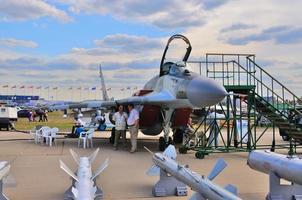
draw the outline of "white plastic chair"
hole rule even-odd
[[[94,131],[94,129],[92,128],[87,131],[84,131],[80,132],[80,134],[78,140],[78,147],[80,147],[81,140],[83,140],[83,148],[85,149],[87,145],[87,140],[89,139],[91,142],[91,147],[92,145],[92,138]]]
[[[50,148],[52,145],[53,139],[55,144],[56,144],[56,140],[57,134],[59,131],[59,129],[55,127],[49,130],[51,131],[47,133],[49,134],[45,136],[46,140],[46,143],[49,144]]]
[[[89,147],[92,148],[93,146],[93,142],[94,128],[93,128],[89,129],[88,133],[89,132],[87,136],[87,147],[91,146]]]
[[[50,136],[51,132],[51,128],[47,127],[43,128],[41,132],[42,132],[41,135],[41,137],[39,139],[40,143],[43,143],[44,139],[45,139],[46,144],[48,144],[48,137]]]
[[[41,128],[37,130],[36,129],[35,138],[35,142],[38,143],[43,143],[43,140],[44,136],[45,136],[49,133],[50,129],[50,127],[45,126]]]

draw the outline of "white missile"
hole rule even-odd
[[[276,174],[279,177],[298,184],[302,185],[302,159],[296,156],[291,156],[283,155],[267,151],[256,150],[249,153],[248,162],[248,164],[252,169],[268,174],[272,172]]]
[[[202,200],[206,199],[215,200],[237,200],[241,199],[237,195],[237,190],[235,186],[229,185],[223,188],[213,183],[212,180],[227,166],[223,159],[219,159],[211,172],[208,177],[201,176],[187,167],[179,164],[172,158],[175,158],[176,152],[175,148],[172,144],[167,148],[169,152],[165,151],[164,153],[157,153],[153,154],[152,161],[153,159],[154,164],[180,181],[192,188],[195,192],[189,200]],[[154,171],[155,170],[154,166],[150,168]]]
[[[3,179],[8,176],[8,174],[10,170],[10,164],[9,166],[8,162],[4,161],[1,161],[0,164],[0,200],[8,200],[8,199],[3,193]]]
[[[68,197],[72,196],[73,199],[80,200],[87,200],[102,199],[103,195],[102,191],[96,186],[95,178],[109,165],[109,159],[107,158],[105,162],[100,166],[94,174],[92,172],[91,168],[91,164],[95,159],[98,153],[99,149],[99,147],[97,150],[88,157],[79,157],[74,151],[70,149],[70,152],[72,156],[78,165],[78,168],[76,174],[69,168],[60,160],[60,166],[65,172],[71,176],[73,180],[73,184],[70,189],[65,192],[65,196]]]

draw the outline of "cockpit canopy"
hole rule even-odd
[[[190,73],[188,65],[184,62],[179,62],[175,63],[171,62],[167,62],[163,64],[162,71],[163,75],[182,76],[185,75],[190,75]]]
[[[190,73],[189,72],[186,68],[186,62],[188,59],[192,48],[190,42],[185,36],[178,34],[171,36],[168,41],[162,57],[160,68],[160,75],[158,76],[161,76],[169,74],[178,75],[186,73]],[[187,47],[185,51],[185,54],[182,59],[178,59],[182,62],[176,62],[178,63],[167,61],[166,59],[166,55],[169,48],[170,43],[175,39],[179,39],[183,41],[186,45]]]

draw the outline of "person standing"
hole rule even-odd
[[[127,120],[127,123],[129,128],[131,140],[131,148],[130,153],[134,153],[136,151],[137,145],[137,140],[139,124],[139,112],[135,109],[133,104],[129,104],[128,106],[129,112],[129,116]]]
[[[115,121],[115,133],[114,146],[114,150],[116,150],[118,149],[118,145],[120,136],[122,136],[123,144],[125,147],[126,143],[126,122],[128,118],[128,114],[123,111],[124,107],[121,105],[119,105],[118,108],[118,112],[116,112],[113,116],[113,121]]]

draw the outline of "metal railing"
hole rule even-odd
[[[302,115],[300,111],[297,109],[298,103],[302,104],[302,100],[286,87],[282,83],[272,76],[265,70],[258,65],[255,61],[255,55],[251,54],[231,54],[211,53],[207,53],[206,56],[206,61],[202,62],[191,62],[194,63],[199,63],[199,72],[201,75],[202,69],[203,64],[206,70],[206,76],[217,80],[221,82],[224,86],[254,86],[256,95],[263,102],[267,104],[272,109],[284,118],[291,120],[293,120],[294,115]]]

